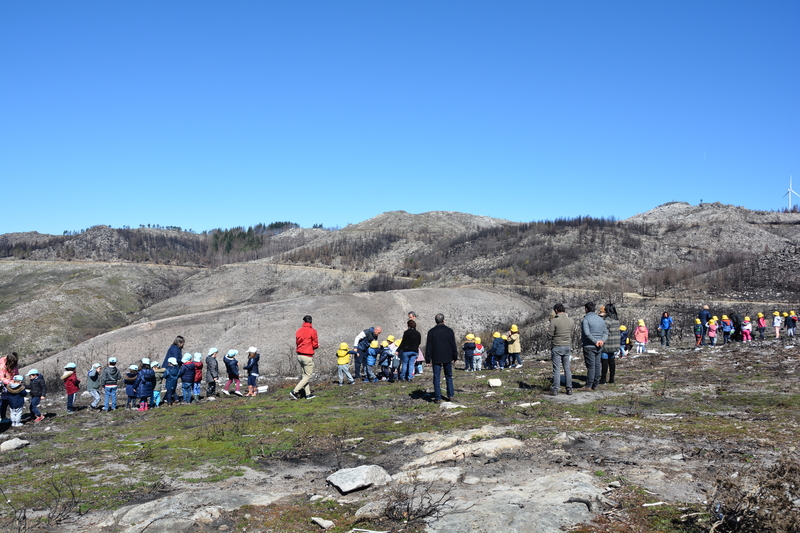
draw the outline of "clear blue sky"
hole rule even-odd
[[[82,1],[0,2],[0,175],[3,197],[0,233],[31,230],[58,234],[99,224],[118,226],[155,223],[199,230],[287,220],[307,225],[345,226],[391,210],[448,210],[525,221],[584,215],[627,217],[669,201],[715,201],[766,210],[784,208],[790,173],[800,193],[800,2],[498,1]]]

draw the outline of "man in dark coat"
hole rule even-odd
[[[458,351],[453,330],[444,324],[444,315],[440,313],[435,316],[436,325],[428,331],[425,352],[425,363],[431,364],[433,369],[434,403],[442,400],[440,382],[442,370],[444,369],[447,391],[447,401],[453,401],[454,391],[452,372],[453,364],[458,359]]]

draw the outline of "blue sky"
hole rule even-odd
[[[58,234],[99,224],[136,226],[151,223],[199,230],[289,220],[303,225],[345,226],[394,209],[413,213],[445,209],[523,221],[583,215],[627,217],[669,201],[720,202],[767,210],[786,207],[784,195],[791,174],[800,193],[800,2],[677,1],[673,2],[267,1],[144,1],[1,2],[0,7],[0,170],[4,201],[0,232],[33,231]]]

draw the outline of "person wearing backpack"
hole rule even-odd
[[[381,326],[374,326],[361,331],[355,338],[353,345],[357,353],[354,357],[354,375],[356,379],[361,379],[365,382],[366,369],[364,364],[372,341],[376,341],[382,331]],[[362,366],[364,371],[362,376]]]
[[[94,363],[88,372],[87,377],[87,390],[91,395],[93,399],[90,405],[90,409],[98,410],[102,408],[100,406],[101,398],[99,391],[102,385],[101,380],[101,365],[98,363]]]
[[[731,342],[731,335],[734,329],[732,322],[727,315],[723,314],[719,325],[722,331],[723,335],[723,346]]]
[[[765,335],[764,335],[766,328],[766,318],[762,312],[758,312],[757,317],[756,328],[759,334],[759,340],[765,340]]]
[[[785,320],[787,325],[787,337],[794,337],[798,320],[798,318],[794,310],[790,311],[788,316]]]

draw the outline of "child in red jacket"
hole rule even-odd
[[[76,364],[71,362],[64,366],[65,371],[60,378],[64,381],[67,397],[67,413],[71,414],[75,412],[74,405],[74,400],[76,395],[79,390],[80,380],[78,380],[76,372]]]

